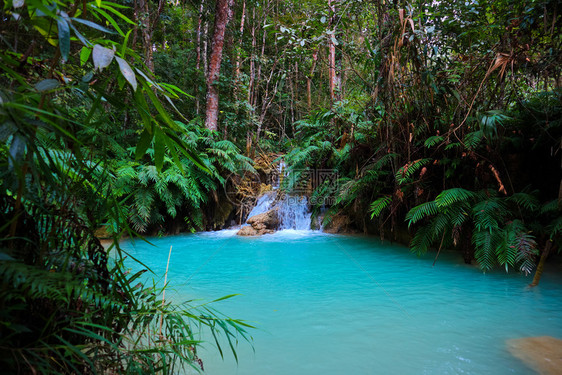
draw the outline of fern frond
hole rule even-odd
[[[375,218],[373,217],[378,217],[384,209],[388,207],[392,201],[392,196],[388,195],[381,197],[371,203],[370,209],[371,215],[371,219]]]
[[[463,140],[464,145],[470,150],[475,150],[482,141],[484,137],[484,133],[480,130],[478,130],[466,134]]]
[[[464,204],[467,202],[459,202],[448,207],[445,213],[447,216],[450,222],[453,227],[461,227],[468,218],[470,218],[469,211],[470,208],[468,204]]]
[[[559,216],[553,220],[547,227],[547,231],[550,235],[550,239],[554,239],[554,238],[562,233],[562,216]]]
[[[496,198],[492,198],[478,203],[472,208],[474,221],[475,229],[479,231],[483,231],[485,230],[491,233],[499,230],[500,223],[504,221],[505,216],[509,213],[505,204],[502,200]]]
[[[419,159],[412,162],[408,163],[399,169],[394,177],[399,185],[403,185],[404,183],[409,182],[415,172],[417,171],[425,165],[429,163],[432,159]]]
[[[550,213],[558,211],[561,209],[558,199],[556,199],[546,203],[541,207],[540,212],[542,214]]]
[[[424,141],[424,145],[426,148],[430,148],[442,142],[443,142],[444,138],[443,136],[437,135],[436,136],[432,136],[426,139],[425,143]]]
[[[396,153],[387,153],[379,159],[373,163],[370,167],[370,169],[380,170],[394,159],[398,157],[400,155]]]
[[[501,263],[505,264],[507,270],[507,265],[514,267],[518,264],[520,270],[526,274],[530,273],[534,267],[535,258],[538,254],[538,248],[534,236],[529,233],[522,222],[519,220],[515,220],[506,226],[505,233],[506,231],[507,246],[502,250],[506,253],[497,256]]]
[[[408,226],[409,226],[428,216],[438,215],[439,209],[435,201],[430,201],[421,204],[411,209],[407,214],[405,220],[408,221]]]
[[[449,206],[455,203],[462,202],[468,202],[474,197],[474,193],[472,191],[460,188],[454,188],[442,191],[436,198],[435,202],[438,208],[444,208]]]
[[[410,249],[418,254],[424,254],[443,233],[449,226],[449,221],[445,215],[438,215],[430,221],[427,225],[423,226],[417,230],[410,244]]]
[[[346,177],[338,179],[338,188],[336,200],[336,204],[347,203],[354,201],[358,197],[354,188],[358,182],[357,181]]]
[[[493,269],[497,263],[496,249],[501,241],[497,231],[492,233],[490,231],[480,230],[475,230],[472,237],[472,241],[475,247],[475,258],[478,262],[482,270],[487,271]]]
[[[535,195],[522,192],[518,192],[507,198],[508,200],[516,203],[517,205],[522,207],[529,211],[534,212],[538,211],[540,207],[540,204],[538,199]]]

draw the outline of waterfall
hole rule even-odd
[[[308,208],[308,201],[306,197],[294,196],[287,195],[283,199],[276,201],[277,195],[277,191],[269,191],[258,198],[256,204],[248,215],[248,218],[268,211],[275,208],[278,210],[278,215],[280,223],[279,230],[287,229],[300,230],[310,230],[311,224],[311,213]]]
[[[276,193],[272,191],[269,191],[260,196],[257,201],[254,207],[248,215],[248,218],[265,212],[271,209],[274,201],[276,197]]]
[[[308,208],[308,201],[307,197],[287,194],[283,196],[279,189],[280,182],[286,175],[286,166],[284,162],[280,161],[276,178],[272,182],[272,190],[263,194],[257,199],[256,204],[247,217],[247,218],[264,213],[270,210],[274,209],[278,210],[279,225],[278,230],[290,229],[295,230],[311,230],[311,214]]]
[[[311,213],[308,208],[308,201],[306,197],[292,196],[287,196],[278,204],[279,209],[280,229],[309,230],[311,229]]]

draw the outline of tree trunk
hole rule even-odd
[[[206,77],[208,70],[208,20],[205,20],[203,27],[203,43],[202,41],[203,50],[201,55],[203,67],[203,71]]]
[[[235,78],[236,86],[235,88],[236,90],[239,83],[239,77],[241,73],[240,66],[240,52],[242,48],[242,45],[244,29],[245,21],[246,3],[247,2],[243,1],[242,13],[241,17],[240,30],[239,28],[240,33],[240,37],[239,48],[236,52],[235,65]]]
[[[313,53],[313,59],[312,64],[309,75],[307,78],[307,98],[308,110],[310,111],[312,108],[312,99],[311,90],[312,80],[315,68],[317,63],[318,57],[318,49],[316,49]]]
[[[218,126],[219,102],[218,83],[224,43],[224,38],[227,24],[232,15],[232,7],[235,0],[217,0],[215,15],[215,23],[211,48],[211,53],[207,75],[207,95],[206,116],[205,127],[210,130],[216,131]]]
[[[197,34],[196,39],[196,71],[200,71],[201,57],[201,41],[202,23],[204,7],[204,0],[202,0],[200,6],[198,20]],[[196,85],[195,101],[196,103],[196,114],[200,113],[199,87],[200,85]]]
[[[544,267],[552,246],[552,241],[549,239],[546,244],[543,253],[542,252],[532,283],[528,286],[533,287],[534,287],[538,285],[540,281]]]
[[[330,103],[331,108],[336,100],[335,92],[337,78],[336,74],[335,49],[335,45],[334,41],[335,37],[335,13],[334,8],[332,4],[332,0],[328,0],[328,4],[331,14],[329,28],[330,26],[330,32],[328,35],[328,42],[329,54],[328,58],[329,76]]]
[[[157,9],[152,13],[150,7],[148,0],[140,0],[134,4],[135,10],[134,12],[135,16],[142,26],[141,30],[143,46],[145,58],[145,63],[151,72],[154,72],[153,51],[153,46],[152,39],[154,30],[158,24],[164,5],[164,0],[159,0]],[[133,38],[136,39],[136,34]]]
[[[256,27],[256,17],[255,6],[252,13],[253,22],[251,31],[252,41],[252,48],[250,58],[250,77],[248,89],[248,95],[247,100],[249,105],[252,106],[252,102],[254,86],[255,78],[255,54],[254,56],[256,45],[256,39],[255,35]]]

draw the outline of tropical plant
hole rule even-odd
[[[535,195],[522,192],[506,197],[499,197],[496,192],[487,189],[476,192],[459,188],[443,190],[434,200],[419,205],[410,210],[406,217],[409,225],[425,222],[423,226],[417,229],[411,243],[412,252],[424,253],[433,245],[439,243],[438,251],[444,247],[462,245],[465,252],[470,252],[469,243],[462,244],[462,237],[471,234],[475,259],[483,270],[490,270],[497,265],[505,268],[514,267],[527,274],[531,272],[535,265],[535,258],[539,252],[537,243],[540,232],[530,230],[537,227],[537,221],[530,223],[523,220],[540,212],[541,206]]]
[[[185,366],[199,367],[197,353],[199,326],[207,326],[217,337],[222,331],[233,349],[233,336],[248,338],[242,322],[223,317],[207,306],[176,305],[159,301],[159,290],[139,283],[140,274],[128,275],[123,262],[126,254],[120,249],[118,239],[124,233],[135,235],[126,222],[130,213],[118,194],[111,189],[113,157],[126,155],[128,145],[135,145],[135,157],[141,160],[152,144],[153,170],[163,172],[162,186],[176,180],[163,173],[166,161],[181,171],[182,163],[191,163],[203,173],[209,173],[204,161],[176,134],[181,130],[162,105],[161,99],[171,100],[182,93],[177,87],[160,83],[146,74],[139,57],[128,45],[129,33],[125,33],[115,19],[128,22],[121,5],[101,0],[73,4],[64,0],[51,3],[35,0],[6,2],[2,10],[1,37],[4,48],[0,49],[0,135],[3,142],[0,151],[0,214],[3,223],[0,229],[0,366],[7,373],[95,373],[106,372],[131,373],[173,373]],[[105,223],[113,226],[113,246],[106,250],[93,232]],[[174,197],[163,194],[169,208],[174,206]],[[113,130],[122,119],[125,129]],[[19,33],[25,29],[25,39]]]

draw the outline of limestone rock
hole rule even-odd
[[[323,229],[324,233],[337,234],[343,234],[352,232],[351,227],[351,222],[350,218],[346,215],[339,213],[332,217],[329,223],[326,224]]]
[[[237,233],[237,235],[242,236],[256,236],[258,235],[258,231],[251,226],[243,226]]]
[[[259,235],[274,233],[274,230],[265,228],[264,229],[261,225],[259,229],[257,229],[251,226],[243,226],[237,233],[237,235],[242,236],[261,236]]]
[[[247,223],[251,225],[255,228],[262,227],[273,230],[277,229],[280,223],[278,213],[278,209],[277,207],[270,210],[260,214],[251,217],[247,219]]]
[[[511,339],[506,342],[508,349],[511,353],[540,374],[545,375],[558,375],[562,374],[562,340],[548,336],[540,337],[529,337],[517,339]]]
[[[238,231],[237,235],[244,236],[257,236],[265,234],[273,233],[278,227],[280,222],[278,215],[278,208],[275,208],[260,214],[250,217],[246,222],[252,226],[244,226]]]

